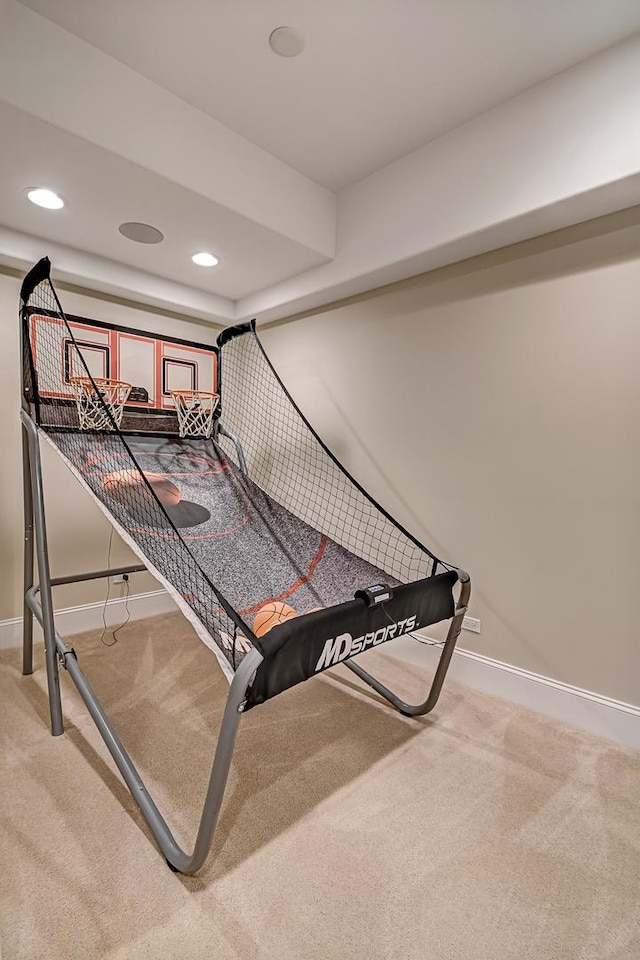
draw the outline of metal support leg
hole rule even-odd
[[[61,735],[64,731],[60,693],[54,619],[44,506],[41,463],[37,430],[32,420],[21,411],[21,417],[28,439],[32,503],[39,577],[42,600],[42,625],[45,641],[45,653],[50,712],[51,731],[53,736]]]
[[[142,564],[136,564],[94,571],[68,575],[51,578],[51,587],[55,586],[120,576],[124,574],[128,574],[147,571],[147,567]]]
[[[410,716],[417,716],[426,714],[434,708],[439,698],[461,628],[468,605],[470,593],[470,577],[465,571],[459,571],[461,590],[454,616],[451,621],[448,633],[428,696],[423,703],[413,705],[406,702],[365,670],[355,661],[345,661],[345,665],[405,715]]]
[[[245,656],[233,678],[226,703],[193,853],[188,854],[178,844],[148,791],[138,771],[119,738],[77,660],[75,652],[67,646],[58,633],[54,632],[56,649],[88,709],[126,784],[170,866],[178,872],[194,873],[202,866],[210,850],[226,786],[238,729],[248,688],[263,657],[255,647]],[[39,588],[35,584],[27,594],[27,602],[40,623],[44,617],[43,609],[37,599]]]
[[[33,614],[26,600],[26,594],[33,584],[34,543],[33,512],[30,466],[29,443],[25,427],[22,429],[23,482],[24,532],[23,617],[23,658],[22,673],[27,676],[33,673]]]
[[[194,873],[202,866],[210,850],[217,823],[227,781],[238,728],[248,685],[262,657],[256,649],[247,655],[234,676],[226,704],[193,853],[189,854],[180,847],[154,802],[137,770],[118,737],[72,652],[68,651],[64,656],[65,665],[83,699],[131,793],[169,864],[181,873]]]
[[[243,449],[239,439],[218,420],[217,430],[217,434],[226,437],[234,444],[237,454],[239,467],[244,476],[248,477],[248,472]]]

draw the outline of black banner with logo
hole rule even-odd
[[[459,578],[455,570],[396,587],[391,598],[385,602],[368,604],[364,597],[287,621],[275,627],[256,643],[265,658],[257,672],[249,693],[247,708],[260,704],[292,686],[346,660],[392,639],[452,617],[454,613],[453,588]]]

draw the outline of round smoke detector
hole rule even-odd
[[[137,243],[150,244],[156,244],[164,241],[164,236],[162,232],[153,226],[143,223],[137,222],[126,222],[119,225],[119,232],[126,238]]]
[[[272,50],[277,54],[284,57],[294,57],[301,53],[305,46],[304,38],[297,31],[290,27],[286,26],[282,26],[275,29],[269,36],[269,44]]]

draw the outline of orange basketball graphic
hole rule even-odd
[[[134,469],[127,469],[108,473],[104,478],[102,484],[103,488],[108,495],[125,506],[130,505],[138,506],[142,504],[149,495],[147,487],[140,472]],[[173,506],[179,503],[182,498],[178,487],[161,474],[151,473],[144,473],[144,476],[154,491],[160,502],[166,506]]]
[[[255,616],[253,624],[253,631],[257,637],[262,637],[271,629],[275,626],[297,616],[296,611],[289,605],[280,601],[272,601],[265,604],[258,612]]]

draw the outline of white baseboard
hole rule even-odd
[[[127,615],[126,608],[127,600],[123,597],[114,597],[107,602],[106,607],[103,601],[57,610],[55,615],[56,627],[63,638],[89,630],[103,629],[103,610],[106,624],[111,627],[123,623]],[[139,594],[129,595],[128,606],[131,621],[138,620],[175,610],[175,605],[165,589]],[[18,647],[22,645],[22,617],[0,621],[0,650]],[[42,642],[42,631],[38,624],[34,621],[34,640]]]
[[[449,675],[459,681],[484,692],[498,696],[584,730],[607,738],[628,747],[640,750],[640,706],[625,703],[527,671],[463,649],[457,648],[452,660]],[[440,647],[417,642],[409,637],[402,637],[387,643],[387,651],[402,661],[434,667],[440,654]]]

